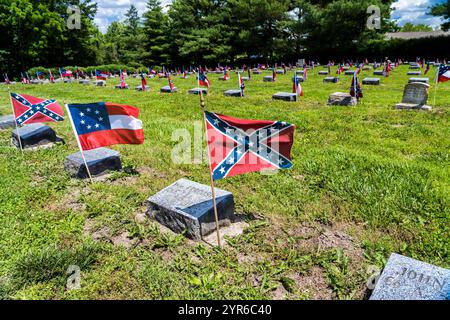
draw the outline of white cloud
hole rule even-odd
[[[136,7],[141,15],[146,11],[147,0],[97,0],[98,7],[97,14],[94,21],[99,27],[102,32],[106,32],[109,25],[114,21],[123,21],[125,13],[129,9],[132,4]],[[172,2],[170,0],[161,0],[162,5],[164,6]]]
[[[444,0],[399,0],[391,6],[396,9],[392,14],[392,18],[397,21],[400,26],[403,26],[404,24],[409,22],[415,24],[424,24],[432,26],[434,28],[439,27],[442,22],[441,18],[427,15],[430,7],[437,3],[442,3]]]

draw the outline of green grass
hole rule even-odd
[[[322,84],[323,77],[310,73],[308,81],[302,84],[306,96],[296,103],[277,102],[271,99],[272,93],[291,90],[291,75],[279,75],[276,83],[262,83],[262,75],[255,75],[247,85],[246,98],[240,99],[223,97],[223,90],[237,88],[236,75],[228,82],[217,81],[218,75],[209,75],[213,86],[206,100],[208,110],[241,118],[283,120],[297,125],[293,155],[294,168],[270,177],[255,173],[220,180],[216,186],[234,192],[237,211],[249,217],[250,227],[240,236],[228,240],[227,248],[222,250],[191,242],[180,236],[168,235],[149,222],[142,225],[136,222],[136,214],[143,212],[145,199],[182,177],[209,184],[208,164],[176,165],[171,160],[172,149],[179,141],[172,141],[173,130],[185,129],[194,134],[194,123],[203,121],[198,98],[187,94],[187,90],[196,86],[195,75],[185,80],[174,78],[179,94],[159,94],[159,88],[167,84],[165,79],[150,79],[151,92],[120,91],[111,86],[120,80],[109,81],[106,88],[68,84],[30,86],[12,85],[11,91],[59,100],[60,104],[104,101],[129,104],[140,108],[146,140],[143,146],[114,146],[122,155],[123,164],[131,170],[112,175],[108,180],[92,184],[72,179],[64,171],[63,164],[66,156],[78,150],[69,123],[50,124],[67,143],[50,149],[21,153],[10,145],[10,131],[0,131],[0,297],[16,299],[272,299],[280,289],[286,299],[312,299],[326,291],[335,299],[361,299],[365,297],[366,270],[369,265],[383,266],[392,251],[444,267],[449,267],[450,231],[450,156],[450,83],[440,84],[433,112],[408,112],[393,110],[393,105],[401,101],[404,85],[408,80],[406,66],[401,66],[377,87],[363,86],[364,98],[358,107],[330,107],[325,105],[329,94],[338,91],[347,92],[352,77],[342,75],[340,84]],[[317,248],[317,237],[326,230],[345,232],[354,239],[354,248]],[[127,231],[134,245],[127,249],[105,239],[94,241],[91,233],[105,228],[110,239]],[[65,290],[66,269],[73,264],[81,266],[81,290]],[[319,269],[325,285],[307,288],[302,281]],[[6,86],[1,86],[0,114],[11,114]],[[303,233],[305,227],[317,230],[311,236]],[[139,84],[139,79],[128,79],[131,88]],[[433,104],[434,84],[430,89],[429,104]],[[93,227],[88,233],[86,229],[87,220]],[[360,77],[371,76],[372,72],[366,71]],[[253,221],[254,214],[262,218]]]

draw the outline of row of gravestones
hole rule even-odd
[[[149,217],[175,232],[184,234],[188,237],[195,240],[202,240],[216,229],[211,187],[185,179],[181,179],[146,200],[147,209],[146,213]],[[370,299],[375,300],[402,300],[406,299],[423,300],[441,300],[450,299],[450,270],[445,269],[395,254],[392,254],[380,276],[376,277],[376,285]],[[92,175],[96,177],[104,174],[110,171],[122,169],[120,154],[116,151],[106,148],[85,151],[86,162]],[[31,143],[42,145],[43,141],[51,143],[56,141],[56,134],[46,126],[39,124],[32,124],[13,131],[13,144],[18,146],[16,139],[21,138],[25,148],[32,147]],[[234,223],[236,219],[234,197],[232,193],[216,188],[216,200],[219,218],[219,225],[223,227]],[[65,170],[75,177],[83,179],[89,177],[81,153],[76,153],[67,157],[65,161]],[[30,136],[34,137],[30,141]]]

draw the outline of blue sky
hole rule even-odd
[[[392,18],[398,21],[401,26],[408,22],[416,24],[422,23],[437,27],[441,24],[440,18],[425,15],[429,7],[437,3],[445,2],[445,0],[399,0],[392,6],[398,10],[393,11]],[[146,4],[147,0],[97,0],[99,8],[95,21],[102,31],[105,32],[108,26],[112,21],[123,20],[125,12],[133,3],[142,14],[146,8]],[[160,0],[165,5],[169,4],[172,0]]]

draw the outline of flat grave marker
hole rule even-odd
[[[92,150],[84,151],[85,158],[90,172],[93,177],[97,177],[104,174],[109,171],[117,171],[122,169],[122,166],[119,152],[106,148],[99,148]],[[68,156],[65,160],[64,167],[67,172],[72,176],[80,179],[84,179],[88,178],[86,167],[80,152],[78,152]]]

